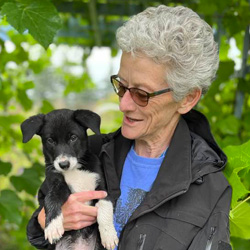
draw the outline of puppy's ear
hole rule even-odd
[[[44,123],[44,116],[46,115],[40,114],[33,116],[24,121],[21,125],[21,129],[23,136],[23,143],[25,143],[29,141],[32,137],[40,131]]]
[[[74,117],[77,122],[81,125],[85,127],[90,128],[94,133],[99,134],[100,134],[100,127],[101,119],[99,115],[89,110],[78,110],[74,111]]]

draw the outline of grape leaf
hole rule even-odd
[[[233,209],[237,204],[238,200],[244,198],[249,192],[243,184],[239,175],[240,170],[246,170],[250,168],[250,141],[247,142],[238,146],[229,146],[224,149],[225,152],[228,157],[228,163],[224,171],[224,173],[232,187],[233,187],[232,206]]]
[[[46,50],[51,42],[52,43],[54,37],[56,33],[61,27],[61,20],[55,7],[53,4],[46,0],[37,0],[33,1],[27,0],[23,0],[19,2],[9,2],[5,3],[2,7],[2,14],[5,14],[9,23],[20,33],[23,33],[26,29],[32,35]]]
[[[23,33],[26,29],[22,21],[22,4],[19,3],[19,4],[12,2],[6,2],[2,7],[2,14],[5,14],[7,17],[8,22],[20,33]]]
[[[250,239],[250,222],[249,218],[250,210],[250,204],[246,201],[250,199],[250,197],[247,198],[247,199],[239,203],[235,208],[230,211],[230,228],[231,236],[238,237],[245,239]]]

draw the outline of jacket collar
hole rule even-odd
[[[146,210],[152,210],[173,197],[178,195],[187,191],[192,180],[191,167],[191,139],[189,129],[184,119],[181,118],[177,126],[168,149],[165,157],[163,161],[158,174],[150,192],[146,196],[144,200],[137,210],[134,216],[137,217],[142,213],[145,213]]]

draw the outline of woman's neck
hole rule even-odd
[[[151,139],[136,139],[134,149],[137,154],[144,157],[153,158],[157,158],[161,156],[163,152],[167,149],[170,144],[171,140],[175,130],[175,129],[176,126],[169,131],[168,129],[168,132],[164,131],[161,132],[163,133],[158,133],[158,135]]]

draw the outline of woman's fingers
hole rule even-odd
[[[68,199],[64,204],[62,207],[62,209],[64,217],[68,215],[70,215],[81,212],[83,214],[91,216],[97,216],[97,208],[92,206],[89,206],[88,203],[93,200],[96,199],[101,199],[106,197],[107,195],[108,194],[104,191],[83,191],[85,192],[75,193],[70,195]]]
[[[92,200],[105,198],[108,194],[104,191],[83,191],[85,192],[75,193],[70,195],[68,199],[62,207],[62,211],[64,219],[64,226],[65,230],[75,230],[91,225],[96,222],[97,212],[97,208],[93,206],[89,206],[88,203]]]
[[[97,208],[95,207],[85,205],[79,202],[77,208],[78,206],[77,212],[71,211],[73,210],[64,212],[64,210],[63,209],[64,218],[64,222],[63,222],[65,230],[77,230],[87,226],[91,225],[96,222],[97,212]]]
[[[73,201],[75,202],[67,202],[62,206],[62,210],[64,217],[69,216],[75,215],[76,214],[80,214],[85,215],[92,216],[96,217],[97,215],[97,208],[93,206],[90,206],[78,201]]]
[[[107,196],[107,192],[103,191],[82,191],[84,192],[75,193],[69,196],[74,196],[70,198],[74,198],[76,199],[80,202],[84,202],[82,203],[88,202],[92,200],[98,199],[102,199],[106,197]]]
[[[79,212],[83,215],[94,217],[96,218],[97,216],[97,211],[98,211],[97,207],[93,206],[83,205],[81,211]]]
[[[80,221],[78,222],[73,224],[69,224],[69,228],[65,227],[64,229],[66,230],[64,231],[77,230],[90,226],[96,222],[97,221]]]
[[[64,218],[64,228],[66,231],[69,230],[77,230],[87,226],[89,226],[96,222],[96,217],[84,215],[79,213],[80,214],[76,214],[73,216]]]
[[[80,219],[85,217],[86,216],[95,217],[96,219],[97,215],[97,207],[85,205],[81,203],[77,202],[77,203],[70,207],[69,207],[66,205],[62,207],[62,211],[64,218],[70,217],[74,218],[75,217],[79,218],[80,216]]]

